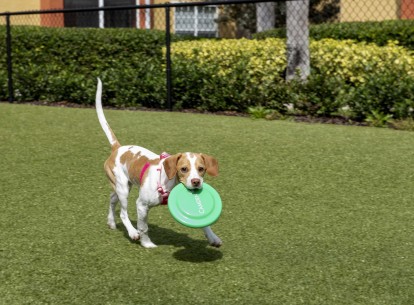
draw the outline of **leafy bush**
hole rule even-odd
[[[65,100],[80,103],[93,103],[96,85],[96,77],[101,77],[104,83],[104,100],[113,105],[140,105],[156,107],[163,107],[166,99],[165,90],[165,78],[161,67],[163,62],[162,47],[164,43],[164,33],[160,31],[149,31],[126,29],[85,29],[63,28],[48,28],[25,26],[14,26],[12,30],[13,58],[13,76],[16,100],[44,100],[48,101]],[[2,84],[7,83],[5,74],[0,73],[0,80]],[[4,60],[0,64],[0,71],[7,71]],[[5,54],[5,45],[0,43],[0,54]],[[0,26],[0,37],[5,35],[5,28]],[[0,89],[0,99],[6,99],[5,93]]]
[[[391,116],[397,120],[414,116],[414,53],[394,42],[381,46],[364,42],[357,43],[349,40],[340,41],[332,39],[313,40],[310,44],[312,73],[307,83],[285,82],[283,74],[286,66],[286,47],[284,39],[269,38],[264,40],[198,40],[175,41],[172,46],[173,99],[176,108],[196,108],[209,111],[230,110],[245,112],[249,109],[271,109],[273,114],[282,115],[344,116],[348,119],[363,121],[374,113]],[[165,108],[166,93],[165,89],[164,34],[158,31],[145,31],[129,29],[60,29],[20,26],[12,27],[15,98],[22,100],[68,101],[93,104],[97,77],[101,77],[104,83],[104,101],[112,105],[119,106],[141,105],[148,107]],[[7,69],[5,65],[5,45],[0,43],[0,99],[7,99]],[[5,38],[5,28],[0,26],[0,39]]]
[[[186,41],[174,43],[172,49],[172,55],[174,79],[174,100],[181,100],[180,106],[185,108],[189,107],[215,111],[220,110],[233,110],[244,111],[250,106],[260,105],[276,107],[274,97],[282,93],[274,89],[275,85],[284,83],[282,75],[286,63],[284,42],[280,40],[268,40],[261,42],[242,39],[240,40],[220,40]]]
[[[370,116],[375,112],[384,115],[391,115],[397,119],[413,117],[414,111],[414,77],[394,70],[390,70],[383,72],[374,74],[363,83],[357,86],[350,87],[348,91],[340,97],[342,105],[347,105],[353,110],[355,119],[361,120]]]
[[[316,40],[327,38],[339,40],[352,39],[352,40],[370,42],[374,43],[381,46],[386,45],[390,41],[397,41],[400,45],[408,48],[414,50],[414,20],[394,20],[392,21],[370,22],[354,22],[328,23],[310,26],[310,37]],[[286,28],[279,28],[255,34],[254,38],[258,39],[275,38],[286,38]]]
[[[286,47],[283,39],[267,39],[262,41],[254,40],[190,41],[174,43],[173,50],[175,100],[181,100],[180,107],[197,107],[204,110],[236,110],[245,112],[250,108],[259,105],[266,108],[275,110],[282,114],[290,112],[287,105],[292,105],[295,114],[322,116],[341,115],[346,108],[346,116],[352,119],[363,120],[375,110],[387,114],[392,113],[395,118],[411,116],[414,90],[414,58],[412,52],[393,43],[382,47],[372,44],[327,39],[310,42],[312,72],[307,83],[285,82],[282,76],[286,64],[285,57]]]
[[[385,46],[381,47],[363,42],[359,43],[350,40],[340,41],[329,39],[317,41],[312,41],[310,44],[311,62],[317,73],[329,76],[330,75],[339,76],[347,82],[354,83],[362,83],[371,78],[373,74],[381,74],[390,71],[397,71],[402,74],[408,74],[414,77],[414,60],[413,53],[398,45],[392,42]]]
[[[307,83],[294,83],[291,85],[294,92],[292,95],[294,97],[290,102],[294,108],[294,114],[299,115],[322,116],[330,116],[337,115],[340,110],[346,105],[340,98],[347,90],[345,89],[349,87],[339,76],[329,76],[313,73],[308,79]]]

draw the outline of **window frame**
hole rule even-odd
[[[218,24],[214,20],[218,18],[218,13],[219,7],[213,4],[212,5],[200,6],[190,6],[174,7],[174,32],[177,34],[181,34],[186,35],[184,34],[192,35],[195,37],[218,37]],[[214,25],[213,29],[207,28],[206,29],[200,28],[203,25],[200,25],[200,17],[203,13],[199,11],[205,8],[214,8],[215,10],[212,18]],[[192,22],[185,23],[186,28],[182,27],[182,22],[177,22],[178,18],[177,17],[177,13],[180,14],[180,9],[194,10],[191,12],[192,16],[190,20],[190,18],[183,18],[188,20]]]

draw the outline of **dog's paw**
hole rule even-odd
[[[116,229],[116,225],[117,224],[113,223],[108,222],[107,224],[109,228],[110,229],[115,230]]]
[[[210,247],[211,246],[218,248],[221,247],[223,243],[221,239],[220,238],[216,236],[214,239],[209,240]]]
[[[131,239],[131,240],[135,240],[136,241],[140,239],[140,235],[139,235],[138,231],[134,230],[135,231],[128,232]]]
[[[141,245],[145,248],[149,249],[151,248],[155,248],[158,246],[156,245],[150,241],[141,241]]]

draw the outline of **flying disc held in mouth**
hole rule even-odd
[[[220,196],[216,190],[206,183],[203,183],[203,189],[198,189],[190,190],[180,183],[172,189],[168,199],[168,208],[174,219],[183,225],[194,228],[201,228],[206,227],[214,223],[220,216],[222,209],[222,204]]]

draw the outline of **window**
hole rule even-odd
[[[98,11],[94,12],[89,12],[67,13],[64,14],[64,21],[65,27],[99,27],[99,12]],[[64,0],[64,8],[71,9],[79,8],[98,7],[98,0]]]
[[[175,14],[174,18],[175,22],[175,32],[178,34],[190,35],[200,37],[216,37],[218,33],[217,28],[217,23],[214,21],[217,17],[217,6],[205,6],[201,7],[194,6],[196,7],[179,7],[175,8]]]
[[[116,10],[114,11],[105,11],[87,12],[65,13],[64,21],[65,27],[133,27],[135,24],[135,10]],[[64,8],[70,9],[83,8],[91,8],[107,6],[121,6],[136,5],[136,0],[64,0]]]
[[[135,25],[135,14],[136,10],[117,10],[113,11],[104,11],[104,27],[131,27]],[[121,6],[136,5],[135,0],[105,0],[104,2],[105,6]]]

